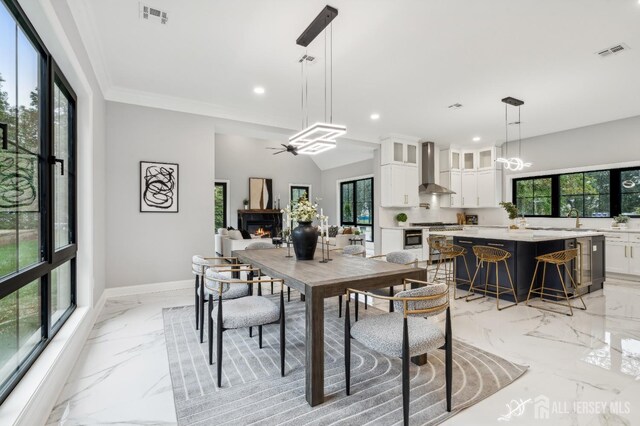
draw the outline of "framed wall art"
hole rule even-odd
[[[178,213],[179,168],[178,164],[158,162],[140,161],[140,212],[153,212]]]

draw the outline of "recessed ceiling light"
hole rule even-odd
[[[380,114],[376,113],[374,113],[370,115],[371,120],[378,120],[380,118]]]
[[[472,140],[475,142],[479,142],[481,139],[481,137],[477,136],[475,138],[474,136]]]
[[[256,86],[258,87],[254,87],[253,92],[257,94],[264,94],[265,92],[265,91],[264,87]]]

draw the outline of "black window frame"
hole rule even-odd
[[[0,404],[3,403],[75,310],[77,306],[77,279],[76,274],[77,234],[77,96],[21,7],[17,0],[1,0],[40,56],[39,61],[39,115],[40,137],[39,174],[41,251],[43,259],[25,268],[0,278],[0,299],[8,296],[36,280],[40,281],[40,292],[41,338],[7,380],[0,384]],[[64,172],[70,177],[69,196],[69,218],[70,244],[55,250],[55,234],[54,212],[55,206],[55,183],[54,174],[56,169],[53,154],[53,94],[56,84],[69,100],[71,110],[69,128],[70,145],[69,154],[69,164],[64,164]],[[55,326],[51,324],[51,275],[53,270],[68,262],[70,263],[71,276],[70,289],[70,305],[57,321]]]
[[[517,206],[517,183],[521,181],[548,178],[552,179],[551,197],[552,215],[535,215],[525,214],[525,217],[549,217],[553,218],[566,217],[560,214],[561,210],[560,201],[561,194],[560,187],[560,176],[576,174],[577,173],[609,172],[609,216],[597,217],[587,216],[587,218],[598,219],[607,219],[622,214],[621,210],[622,204],[621,176],[622,172],[640,170],[640,165],[636,166],[631,166],[615,168],[595,169],[552,174],[546,174],[524,177],[514,177],[512,180],[512,203]],[[630,214],[629,217],[634,218],[639,218],[640,214]]]
[[[367,227],[371,227],[372,230],[371,235],[371,239],[367,242],[373,242],[374,240],[375,219],[374,208],[374,177],[364,177],[340,182],[339,189],[339,217],[341,226],[353,226],[358,227],[362,226]],[[371,184],[371,206],[369,207],[370,211],[371,223],[358,223],[356,213],[358,211],[357,192],[357,182],[370,180]],[[343,220],[343,207],[344,203],[343,196],[343,187],[347,185],[351,185],[353,189],[353,201],[354,207],[352,210],[352,221],[347,221]]]
[[[224,181],[214,181],[214,187],[223,187],[223,213],[222,215],[223,219],[223,223],[222,227],[227,228],[229,225],[228,219],[229,220],[227,213],[229,200],[228,197],[228,182]],[[219,228],[215,222],[215,213],[214,216],[214,232],[217,232],[218,227]],[[216,204],[215,208],[217,211],[218,207]],[[214,202],[215,200],[215,191],[214,193]]]
[[[290,203],[293,206],[298,200],[293,198],[295,197],[293,196],[294,190],[303,190],[307,193],[307,198],[310,202],[310,195],[311,185],[295,185],[291,184],[289,189],[289,193]]]

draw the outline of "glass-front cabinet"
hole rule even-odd
[[[385,138],[381,139],[381,165],[394,164],[400,164],[408,166],[417,167],[418,163],[418,141],[407,137],[394,136],[390,136]]]

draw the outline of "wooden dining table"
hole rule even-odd
[[[387,287],[402,284],[404,278],[426,280],[426,269],[355,256],[341,255],[334,255],[331,261],[323,264],[317,252],[314,260],[299,261],[294,257],[286,257],[288,251],[284,248],[269,249],[234,251],[233,255],[242,263],[250,264],[260,269],[262,273],[271,277],[283,279],[287,286],[297,290],[303,295],[306,307],[305,330],[306,336],[305,343],[306,357],[305,370],[306,374],[305,387],[306,400],[312,407],[324,403],[324,299],[345,294],[347,287],[362,290]]]

